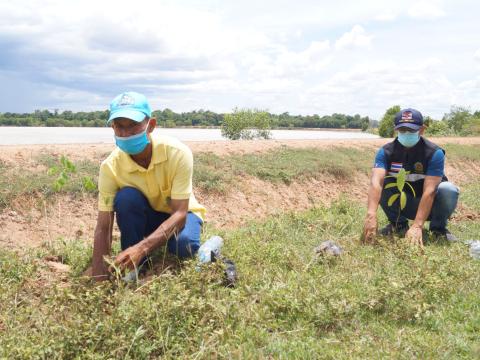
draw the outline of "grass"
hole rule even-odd
[[[99,165],[89,160],[83,160],[75,163],[76,172],[72,174],[64,187],[60,190],[55,190],[54,185],[57,175],[48,173],[48,170],[58,165],[59,158],[48,154],[39,156],[35,159],[35,163],[45,170],[38,171],[22,169],[5,163],[0,163],[0,169],[2,176],[0,176],[0,209],[11,207],[14,200],[23,197],[34,197],[44,199],[49,199],[54,195],[59,193],[76,195],[87,192],[96,194],[96,191],[88,191],[85,189],[82,181],[83,177],[89,177],[93,179],[96,185],[98,174]]]
[[[324,149],[300,149],[282,148],[259,154],[229,155],[231,156],[221,157],[212,153],[200,153],[195,155],[195,166],[193,182],[195,186],[209,193],[225,194],[235,185],[235,181],[245,175],[253,176],[265,181],[290,183],[294,181],[317,177],[323,174],[328,174],[340,179],[347,179],[356,171],[368,172],[374,155],[365,150],[346,148]],[[53,187],[58,174],[49,174],[47,170],[58,166],[60,157],[49,154],[42,154],[35,159],[35,163],[41,166],[42,171],[23,170],[0,162],[0,170],[3,174],[0,178],[0,208],[11,207],[14,199],[29,196],[34,196],[40,198],[49,198],[58,193],[78,194],[86,192],[82,182],[82,177],[91,177],[97,184],[99,164],[86,160],[75,162],[76,172],[72,174],[64,187],[59,191]],[[89,191],[92,195],[96,195],[96,191]]]
[[[0,358],[16,359],[115,358],[143,359],[148,358],[277,358],[281,359],[416,358],[480,358],[480,261],[469,258],[468,247],[461,242],[451,244],[439,242],[428,242],[423,256],[399,239],[395,242],[383,241],[377,246],[361,246],[358,241],[365,212],[364,205],[342,198],[328,207],[317,207],[301,213],[285,213],[233,230],[206,228],[203,237],[218,233],[226,239],[223,254],[235,261],[240,275],[238,286],[232,289],[221,287],[222,271],[218,265],[213,265],[200,272],[196,271],[194,261],[184,262],[178,271],[164,273],[137,287],[114,282],[93,285],[80,277],[91,258],[91,241],[60,238],[47,247],[16,252],[0,248]],[[343,180],[370,169],[373,153],[348,149],[280,149],[266,153],[221,157],[208,153],[196,155],[195,183],[207,191],[226,191],[246,174],[273,182],[303,181],[325,173]],[[45,174],[27,174],[0,162],[2,174],[0,193],[9,195],[3,206],[16,197],[35,192],[50,196],[53,179]],[[71,267],[66,287],[63,282],[48,280],[44,256],[53,256]],[[480,222],[467,220],[452,221],[449,227],[461,240],[480,239]],[[344,252],[340,258],[316,258],[311,250],[325,240],[332,240],[343,246]],[[79,162],[71,184],[61,191],[72,194],[80,190],[76,181],[85,175],[96,176],[97,164]],[[478,193],[480,182],[475,180],[463,187],[462,200],[470,209],[479,210]],[[447,149],[452,159],[480,160],[480,148],[455,146]],[[58,160],[47,155],[36,160],[46,168],[52,167]],[[381,225],[386,219],[380,214]]]
[[[283,148],[260,154],[247,154],[239,156],[232,156],[231,160],[232,168],[236,174],[240,174],[245,173],[267,181],[290,183],[295,180],[310,178],[314,178],[322,174],[328,174],[340,179],[348,179],[355,171],[366,171],[371,167],[373,154],[366,150],[361,150],[350,148],[339,147],[331,149],[318,149],[314,148],[300,149]]]
[[[203,153],[195,155],[194,185],[208,192],[226,193],[230,187],[235,186],[235,180],[247,175],[274,183],[281,182],[289,184],[295,181],[303,181],[323,175],[331,175],[338,179],[349,179],[356,172],[366,172],[371,168],[373,153],[367,150],[362,150],[341,147],[330,149],[318,149],[314,148],[294,149],[285,147],[257,154],[230,155],[225,157],[221,157],[212,153]]]
[[[325,175],[329,175],[341,180],[347,180],[359,173],[368,173],[372,165],[374,154],[372,150],[341,147],[322,149],[314,148],[296,149],[284,147],[258,154],[227,155],[222,157],[211,153],[201,153],[195,154],[195,166],[193,180],[196,187],[208,193],[226,194],[231,188],[236,186],[236,182],[246,175],[275,183],[281,182],[289,184],[295,181],[304,181]],[[31,195],[48,198],[58,192],[53,187],[55,180],[55,175],[48,175],[46,170],[38,172],[20,170],[0,162],[0,170],[3,175],[0,179],[0,208],[5,208],[11,206],[14,199],[22,196]],[[97,183],[99,164],[88,160],[84,160],[75,163],[77,172],[72,174],[71,178],[60,192],[65,193],[77,194],[85,191],[82,182],[83,177],[88,176]],[[480,149],[476,146],[468,145],[446,144],[445,148],[448,155],[448,161],[480,161]],[[58,165],[59,158],[48,154],[37,156],[36,162],[47,169]],[[97,191],[90,191],[94,196]]]
[[[441,146],[446,151],[447,161],[476,161],[476,162],[480,161],[480,150],[478,146],[474,145],[447,144]]]
[[[429,243],[424,257],[399,240],[395,243],[384,242],[377,247],[361,246],[357,242],[364,213],[362,206],[343,199],[328,207],[315,208],[302,213],[287,213],[231,231],[206,228],[205,237],[219,231],[226,239],[224,254],[235,260],[241,277],[237,289],[227,289],[220,286],[221,273],[216,265],[197,273],[194,261],[184,263],[178,274],[167,273],[138,288],[109,283],[96,286],[83,283],[78,276],[87,264],[89,249],[67,241],[58,243],[55,252],[72,265],[71,286],[65,289],[54,285],[38,288],[37,278],[42,266],[38,260],[47,250],[20,255],[0,250],[0,280],[3,285],[0,297],[0,357],[13,358],[185,358],[391,358],[472,358],[480,356],[480,303],[478,299],[480,261],[471,260],[464,244]],[[312,249],[327,238],[344,247],[344,254],[339,258],[314,258]],[[452,224],[459,236],[480,236],[480,226],[472,221]],[[468,226],[471,231],[465,235],[462,229]]]
[[[461,197],[462,203],[463,203],[471,209],[479,213],[480,215],[480,202],[478,196],[479,198],[480,190],[480,181],[472,183],[471,183],[463,187],[461,191]]]

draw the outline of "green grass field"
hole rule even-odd
[[[364,205],[343,197],[328,207],[320,206],[298,213],[288,212],[229,231],[206,226],[203,238],[220,233],[225,239],[224,255],[235,261],[240,275],[238,286],[232,289],[222,287],[222,271],[219,265],[212,265],[197,273],[194,261],[183,262],[174,272],[168,271],[139,286],[126,286],[116,281],[95,285],[82,278],[81,273],[88,265],[92,250],[90,242],[62,238],[50,246],[18,252],[0,250],[0,358],[17,359],[56,359],[85,358],[97,359],[194,358],[198,359],[227,358],[321,359],[382,358],[471,359],[480,357],[480,260],[471,259],[464,243],[427,242],[424,255],[406,245],[402,239],[382,240],[378,246],[361,246],[358,241],[365,213]],[[281,149],[256,156],[246,155],[221,158],[206,153],[196,157],[204,175],[196,181],[221,184],[225,193],[243,173],[269,181],[289,182],[327,173],[339,177],[369,170],[373,154],[366,151],[342,151]],[[42,259],[48,255],[55,255],[71,267],[67,284],[47,281],[42,277],[46,267]],[[463,219],[452,221],[450,228],[461,240],[480,239],[480,222]],[[480,180],[473,178],[464,185],[461,200],[471,211],[480,212],[478,196]],[[472,146],[459,148],[449,145],[449,160],[480,162],[480,150]],[[337,258],[313,256],[313,248],[325,240],[332,240],[343,246],[344,254]],[[94,175],[93,170],[86,166],[77,173]],[[386,223],[383,215],[379,214],[380,224]],[[160,251],[155,257],[162,259],[165,255]],[[76,192],[73,186],[62,191]]]

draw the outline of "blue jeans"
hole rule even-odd
[[[449,182],[442,182],[438,185],[430,214],[427,220],[430,220],[430,230],[435,231],[442,231],[446,229],[447,222],[457,205],[459,194],[459,189],[453,184]],[[410,192],[406,191],[407,199],[406,207],[400,211],[400,207],[399,200],[396,200],[392,206],[388,206],[387,202],[391,195],[398,193],[398,189],[395,187],[388,189],[383,189],[380,204],[390,223],[402,226],[407,224],[408,219],[413,220],[415,219],[418,208],[420,202],[420,198],[414,198]]]
[[[114,201],[114,210],[116,214],[117,223],[121,233],[121,245],[122,251],[138,243],[153,232],[166,220],[170,217],[170,214],[156,211],[152,208],[144,195],[138,189],[131,187],[125,187],[117,192]],[[184,228],[179,232],[177,236],[173,235],[167,242],[167,247],[169,252],[181,258],[193,257],[200,246],[200,238],[203,221],[195,214],[188,212],[186,222]]]

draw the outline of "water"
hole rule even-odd
[[[113,132],[111,128],[95,128],[49,127],[0,127],[0,145],[54,144],[89,143],[113,143]],[[345,131],[303,130],[272,130],[272,138],[278,140],[303,140],[326,139],[374,139],[379,137],[371,134],[353,131]],[[220,129],[212,129],[156,128],[156,132],[175,137],[183,141],[210,141],[227,140],[221,136]]]

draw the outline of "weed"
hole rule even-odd
[[[138,288],[108,282],[95,287],[82,283],[78,276],[92,250],[72,241],[58,240],[54,252],[73,268],[70,287],[62,289],[52,285],[39,290],[30,284],[35,281],[35,254],[19,255],[0,249],[0,259],[9,265],[0,267],[0,281],[14,286],[2,287],[0,323],[4,330],[0,339],[0,358],[183,358],[187,357],[210,358],[375,358],[393,357],[472,358],[478,355],[480,312],[478,300],[480,263],[469,258],[467,249],[462,243],[425,245],[425,256],[420,256],[402,241],[383,243],[376,247],[359,245],[357,240],[362,224],[357,220],[365,215],[363,206],[341,198],[330,207],[319,207],[300,213],[286,213],[230,231],[206,228],[205,237],[218,232],[225,238],[224,254],[235,260],[241,277],[236,289],[226,289],[220,286],[221,272],[213,266],[201,272],[195,270],[195,261],[186,261],[177,274],[166,272]],[[324,240],[334,240],[346,250],[340,258],[313,260],[312,249]],[[472,222],[454,223],[454,230],[461,234],[464,226],[470,229],[466,236],[480,236],[480,225]]]

